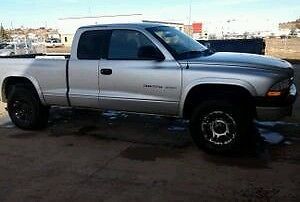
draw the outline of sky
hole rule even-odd
[[[125,0],[121,1],[115,0],[59,0],[55,1],[51,0],[1,0],[0,5],[0,23],[7,28],[16,28],[21,26],[34,28],[44,26],[55,28],[58,18],[103,15],[130,14],[136,13],[141,14],[147,19],[184,22],[185,23],[192,22],[211,21],[237,19],[251,19],[254,26],[256,22],[262,26],[267,23],[274,23],[292,21],[300,17],[300,5],[299,0],[149,0]],[[191,14],[189,11],[191,3]]]

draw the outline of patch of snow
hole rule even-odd
[[[261,135],[265,140],[268,143],[273,145],[274,144],[279,144],[283,142],[285,138],[284,137],[284,136],[277,132],[274,132],[269,130],[258,128],[260,129],[258,129]]]

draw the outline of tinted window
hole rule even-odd
[[[165,46],[172,54],[176,59],[184,59],[202,56],[205,56],[211,54],[211,51],[207,49],[208,48],[204,46],[189,36],[188,36],[184,33],[174,28],[165,26],[160,26],[158,27],[148,28],[147,30],[163,44],[165,45]]]
[[[82,34],[79,41],[78,46],[77,55],[78,59],[89,59],[93,60],[107,57],[107,49],[110,35],[111,31],[101,30],[97,30],[99,31],[87,31]]]
[[[150,46],[155,47],[155,45],[143,34],[137,31],[129,30],[114,30],[112,33],[111,39],[108,56],[108,59],[130,60],[135,60],[144,59],[139,57],[139,50],[144,47],[148,47]]]

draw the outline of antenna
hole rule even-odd
[[[92,4],[92,0],[89,0],[88,3],[89,4],[88,7],[88,15],[92,16],[90,15],[92,15],[92,7],[91,9]]]
[[[189,0],[189,18],[188,22],[189,20],[188,27],[189,36],[193,37],[192,36],[192,29],[191,22],[192,8],[192,0]],[[186,69],[189,69],[190,68],[189,64],[189,60],[187,60]],[[190,47],[190,44],[189,45]]]

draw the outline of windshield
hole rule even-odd
[[[160,26],[158,27],[148,28],[147,30],[162,43],[163,43],[166,47],[176,59],[186,59],[196,57],[198,57],[202,55],[206,55],[210,52],[207,47],[206,47],[190,37],[182,32],[174,28],[165,26]]]

